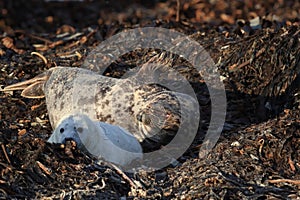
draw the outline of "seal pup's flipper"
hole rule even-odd
[[[49,78],[53,70],[51,69],[29,80],[22,82],[10,85],[1,90],[0,91],[6,92],[7,91],[23,90],[22,91],[21,96],[25,97],[26,98],[44,98],[44,85]]]

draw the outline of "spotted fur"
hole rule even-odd
[[[122,127],[134,135],[144,148],[156,149],[163,145],[167,144],[174,136],[183,123],[189,121],[188,127],[193,127],[198,125],[193,122],[192,118],[197,115],[198,109],[195,99],[186,94],[170,91],[164,87],[154,83],[157,72],[151,65],[145,65],[135,76],[125,79],[119,79],[103,76],[86,69],[66,67],[57,67],[49,70],[33,79],[24,82],[22,86],[27,85],[23,90],[22,95],[29,98],[42,97],[40,93],[41,87],[46,99],[47,108],[51,125],[55,129],[60,121],[71,113],[81,113],[86,115],[93,120],[101,121]],[[13,90],[15,85],[19,90],[21,83],[4,88],[4,90]],[[35,96],[35,93],[39,87],[39,94]],[[188,135],[190,130],[185,130]],[[156,72],[151,74],[152,71]]]

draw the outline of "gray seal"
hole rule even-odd
[[[87,115],[91,120],[95,120],[120,126],[135,136],[142,145],[144,149],[157,149],[164,145],[168,144],[176,134],[182,123],[188,124],[185,137],[190,137],[188,127],[196,127],[197,125],[193,119],[199,111],[198,108],[198,102],[192,97],[186,94],[179,92],[174,92],[163,86],[155,83],[157,77],[159,77],[159,68],[155,64],[146,64],[134,75],[124,79],[113,78],[101,75],[86,69],[67,67],[56,67],[50,69],[30,80],[5,87],[2,91],[17,90],[23,89],[21,96],[29,98],[41,98],[45,96],[49,118],[53,131],[57,128],[59,121],[73,113],[79,113]],[[191,132],[191,137],[195,136]]]
[[[142,159],[143,154],[141,145],[134,136],[121,127],[112,125],[107,123],[96,121],[92,121],[87,115],[76,113],[65,117],[61,119],[61,120],[49,139],[48,138],[48,142],[53,143],[65,143],[65,141],[71,139],[75,141],[78,148],[98,159],[104,160],[119,165],[123,167],[128,167],[133,161]]]

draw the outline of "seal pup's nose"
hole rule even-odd
[[[75,138],[69,137],[65,138],[64,138],[61,143],[64,144],[65,144],[69,141],[74,141],[75,143],[77,142],[73,139]]]

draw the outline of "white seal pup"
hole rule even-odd
[[[134,76],[124,79],[120,79],[103,76],[89,70],[80,68],[64,67],[58,67],[52,68],[30,80],[5,87],[2,91],[17,90],[23,89],[22,96],[30,98],[40,98],[45,97],[49,117],[52,128],[55,129],[62,118],[73,113],[81,113],[85,114],[93,120],[100,121],[120,126],[135,136],[142,145],[144,149],[157,149],[164,145],[168,144],[175,135],[182,124],[186,123],[186,134],[194,134],[197,130],[199,119],[199,109],[197,100],[189,95],[183,93],[171,91],[167,88],[155,83],[154,79],[160,75],[155,65],[151,65],[145,64]],[[188,135],[183,137],[190,137]]]
[[[140,144],[134,136],[121,127],[112,125],[104,122],[92,121],[86,114],[75,114],[69,115],[61,119],[51,136],[48,140],[49,143],[65,143],[66,140],[71,139],[75,141],[78,148],[84,151],[97,158],[119,165],[123,167],[127,167],[133,162],[131,161],[142,159],[143,155],[142,152],[142,148]]]

